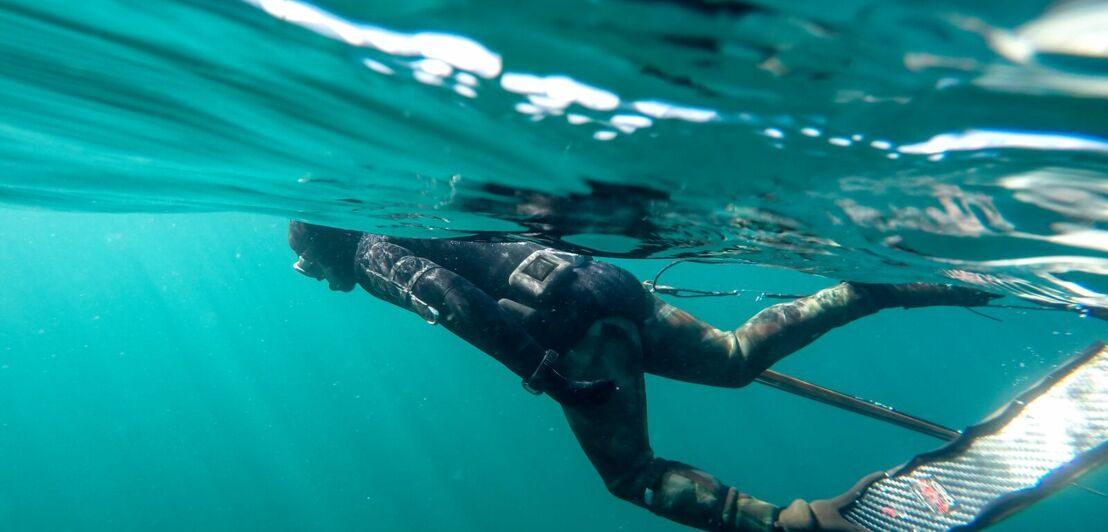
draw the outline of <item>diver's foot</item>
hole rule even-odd
[[[956,306],[971,307],[987,305],[990,301],[1003,297],[1002,295],[988,292],[968,287],[944,284],[922,283],[894,284],[875,284],[851,282],[850,284],[868,295],[881,307],[886,308],[899,307],[910,308],[934,306]]]

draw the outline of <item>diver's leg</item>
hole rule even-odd
[[[659,299],[655,300],[654,313],[643,323],[643,336],[646,370],[654,374],[696,383],[732,387],[744,386],[779,360],[809,344],[830,330],[885,308],[902,307],[907,308],[940,305],[973,306],[985,304],[996,295],[964,287],[918,283],[897,285],[841,283],[811,295],[764,309],[734,331],[720,330]]]
[[[636,328],[625,318],[599,321],[590,328],[582,341],[559,360],[559,371],[565,372],[568,378],[583,380],[614,379],[617,390],[608,401],[598,406],[584,407],[563,406],[565,414],[579,442],[611,493],[668,519],[704,530],[768,532],[772,530],[777,507],[736,491],[709,474],[687,465],[654,457],[647,435],[645,386],[642,368],[641,348]]]

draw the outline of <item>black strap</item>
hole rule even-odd
[[[538,366],[529,378],[522,381],[522,387],[528,392],[534,395],[541,395],[549,388],[549,375],[552,371],[552,367],[559,357],[559,352],[547,348],[543,357]]]

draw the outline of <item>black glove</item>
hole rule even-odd
[[[591,381],[571,380],[567,379],[555,371],[551,371],[551,375],[548,379],[548,384],[545,392],[562,405],[574,407],[584,407],[597,406],[607,401],[615,390],[614,381],[609,379]]]
[[[589,381],[568,379],[553,368],[560,355],[556,351],[547,349],[539,365],[531,376],[522,382],[524,389],[536,395],[545,393],[563,405],[574,407],[586,407],[599,405],[607,401],[615,389],[614,381],[609,379]]]
[[[533,376],[524,382],[524,388],[537,393],[545,393],[563,405],[574,407],[586,407],[600,405],[607,401],[615,389],[614,381],[609,379],[590,381],[568,379],[552,367],[559,354],[549,350]],[[499,299],[498,304],[504,311],[515,318],[528,330],[539,326],[548,327],[561,327],[561,324],[551,324],[548,319],[548,313],[539,311],[510,299]]]
[[[780,512],[776,523],[777,527],[785,532],[869,532],[865,528],[849,522],[842,516],[841,511],[854,502],[868,486],[886,476],[885,472],[877,472],[867,476],[859,481],[855,486],[846,492],[834,498],[826,500],[817,500],[810,503],[798,499]]]

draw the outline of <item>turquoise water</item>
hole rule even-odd
[[[500,365],[442,330],[361,293],[335,294],[291,271],[284,230],[292,217],[372,230],[433,237],[482,232],[607,254],[645,280],[674,256],[726,257],[731,264],[679,266],[664,282],[699,288],[808,293],[841,279],[940,280],[977,284],[1010,294],[1010,304],[1046,303],[1075,311],[989,310],[996,322],[959,309],[891,310],[831,333],[777,368],[959,428],[977,421],[1077,350],[1105,337],[1104,321],[1085,315],[1105,306],[1108,266],[1104,55],[1083,21],[1101,21],[1093,3],[995,2],[959,3],[845,2],[829,12],[824,3],[571,2],[529,3],[426,1],[400,3],[236,1],[0,2],[0,250],[0,471],[0,520],[5,530],[681,530],[608,494],[589,466],[553,402],[527,395]],[[931,439],[764,389],[718,390],[649,378],[652,442],[659,455],[697,465],[775,504],[837,494],[865,472],[890,467],[937,444]],[[1106,516],[1103,498],[1069,488],[998,528],[1004,530],[1085,529]],[[753,296],[681,301],[683,307],[718,326],[734,327],[768,303]],[[1108,492],[1103,470],[1081,483]]]
[[[4,289],[0,294],[0,446],[0,516],[7,530],[631,530],[674,531],[682,528],[609,496],[583,456],[553,402],[527,395],[502,367],[439,328],[359,293],[333,293],[293,272],[283,239],[284,219],[242,214],[77,214],[16,210],[3,212],[2,249],[19,250],[4,265]],[[1071,353],[1104,336],[1103,322],[1055,312],[993,311],[1003,322],[988,321],[961,310],[888,311],[832,333],[780,365],[780,370],[881,401],[955,427],[974,423]],[[865,472],[894,465],[938,443],[925,437],[758,387],[735,390],[712,389],[651,378],[648,382],[653,445],[660,455],[693,463],[772,502],[836,494]],[[738,285],[808,292],[831,281],[765,267],[687,265],[673,272],[673,280],[720,288]],[[1104,500],[1071,488],[1005,524],[1007,530],[1079,529],[1104,516]],[[765,304],[749,298],[689,302],[688,309],[718,325],[736,325]],[[655,262],[624,261],[643,278],[653,273]],[[1083,480],[1090,488],[1108,490],[1108,476],[1102,472]],[[778,421],[799,412],[807,422],[802,427]]]

